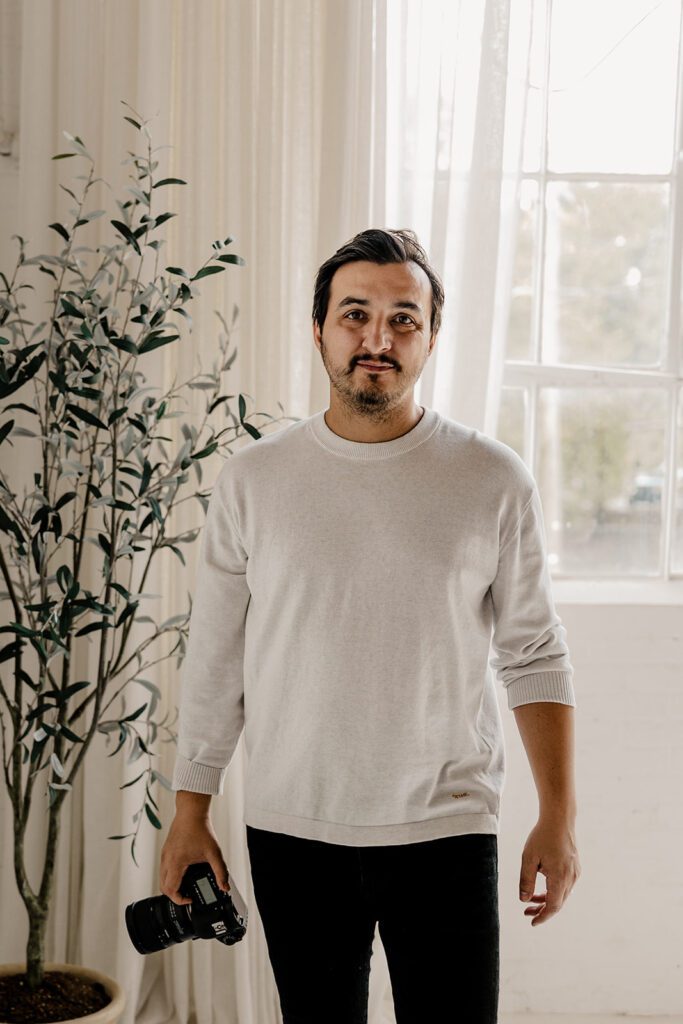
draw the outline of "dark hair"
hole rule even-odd
[[[431,335],[437,335],[441,325],[441,314],[444,302],[444,289],[439,275],[430,264],[427,254],[420,244],[414,231],[407,229],[373,229],[365,230],[357,234],[334,253],[318,270],[315,283],[312,315],[321,330],[326,318],[329,301],[331,281],[338,268],[349,262],[366,260],[380,264],[407,262],[411,260],[418,264],[428,276],[431,284]]]

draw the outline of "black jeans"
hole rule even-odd
[[[255,895],[278,991],[284,1024],[367,1024],[370,963],[376,922],[387,959],[397,1024],[497,1024],[499,985],[499,937],[497,836],[493,834],[467,834],[401,845],[358,847],[326,843],[245,826]]]

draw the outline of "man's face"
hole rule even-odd
[[[341,266],[332,277],[328,309],[321,332],[314,322],[314,337],[333,389],[344,406],[355,412],[386,412],[405,403],[412,392],[433,347],[430,337],[431,284],[424,270],[413,261],[396,264],[378,264],[368,261],[355,261]],[[390,369],[374,371],[359,364],[372,362]],[[397,303],[413,303],[417,308],[400,308]]]

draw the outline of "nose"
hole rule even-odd
[[[391,348],[392,344],[392,335],[391,330],[380,316],[372,322],[367,323],[363,332],[363,349],[359,359],[381,362]]]

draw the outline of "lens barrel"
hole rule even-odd
[[[197,936],[193,926],[188,905],[177,905],[166,896],[162,895],[135,901],[125,908],[125,921],[131,941],[138,952],[144,954],[155,952]]]

